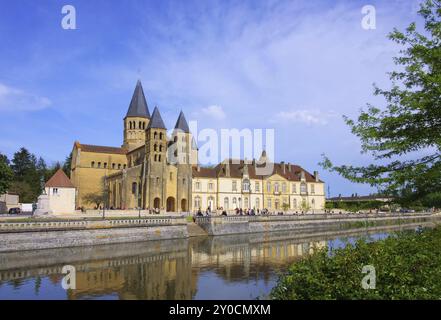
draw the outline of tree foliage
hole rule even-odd
[[[60,168],[65,167],[65,165],[59,162],[57,162],[53,165],[48,166],[42,157],[37,158],[34,154],[30,153],[26,148],[22,147],[13,155],[12,161],[9,161],[7,157],[0,154],[0,193],[7,191],[18,194],[21,202],[35,202],[42,191],[42,181],[45,182]]]
[[[9,166],[9,162],[8,158],[4,155],[0,153],[0,194],[2,194],[6,192],[9,188],[13,178],[13,172]]]
[[[421,6],[419,13],[424,20],[424,31],[418,31],[415,23],[411,23],[403,33],[395,29],[388,37],[402,47],[399,57],[393,58],[398,70],[388,73],[392,84],[389,90],[381,89],[375,86],[374,95],[385,97],[386,105],[384,110],[369,104],[366,110],[362,110],[357,120],[345,119],[352,131],[361,141],[363,153],[370,153],[374,158],[375,163],[367,166],[334,166],[326,156],[321,164],[324,168],[333,171],[354,182],[365,183],[375,186],[383,193],[395,196],[405,202],[418,200],[432,193],[441,191],[441,6],[433,0],[426,0]]]
[[[301,299],[309,300],[316,299],[383,299],[387,300],[396,299],[441,299],[441,238],[441,228],[438,228],[421,232],[406,231],[376,242],[369,242],[362,239],[358,240],[354,246],[349,244],[344,248],[329,250],[328,248],[318,249],[311,255],[292,265],[286,274],[282,275],[271,293],[272,299],[286,299],[290,300]],[[361,271],[366,264],[375,267],[376,281],[376,288],[367,290],[361,286],[362,279],[367,275]]]

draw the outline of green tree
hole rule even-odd
[[[11,191],[18,194],[21,202],[34,202],[41,193],[41,183],[40,183],[42,176],[40,176],[41,170],[44,170],[45,165],[39,160],[38,162],[35,155],[31,153],[25,148],[22,147],[19,151],[14,154],[11,165],[14,175],[14,180],[11,186]]]
[[[4,194],[8,190],[13,179],[13,172],[9,165],[9,161],[6,155],[0,154],[0,194]]]
[[[71,169],[72,155],[72,151],[66,158],[63,164],[63,167],[62,167],[65,174],[69,177],[70,177]]]
[[[383,96],[387,105],[383,110],[368,103],[367,110],[362,110],[357,120],[345,119],[355,135],[361,139],[363,153],[369,153],[373,156],[375,164],[364,166],[334,166],[326,156],[321,164],[324,168],[333,171],[354,182],[367,183],[378,188],[383,193],[396,196],[403,202],[410,202],[423,198],[428,194],[441,191],[441,25],[441,6],[433,0],[426,0],[421,6],[419,13],[424,19],[424,31],[417,31],[416,23],[411,23],[403,33],[395,29],[388,35],[391,40],[402,46],[399,56],[393,59],[399,70],[388,73],[392,84],[390,90],[384,90],[375,86],[374,95]]]

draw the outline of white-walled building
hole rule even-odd
[[[37,214],[70,214],[75,212],[75,196],[76,194],[74,186],[70,180],[63,171],[61,168],[45,183],[45,194],[41,195],[38,202]]]
[[[248,209],[267,209],[272,212],[279,211],[316,212],[324,210],[325,202],[325,192],[324,182],[319,179],[318,172],[311,174],[299,166],[287,163],[272,163],[273,167],[271,173],[264,175],[257,174],[256,168],[267,161],[265,151],[259,160],[248,161],[228,159],[214,167],[209,168],[197,166],[193,168],[192,199],[192,210],[206,210],[209,206],[212,210],[220,208],[231,211],[237,208]]]

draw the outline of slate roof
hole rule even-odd
[[[147,129],[149,128],[166,129],[164,123],[157,107],[155,107],[149,123]]]
[[[187,122],[183,112],[181,111],[177,120],[175,127],[175,129],[177,129],[181,130],[181,131],[186,133],[190,133],[190,130]]]
[[[138,80],[131,100],[126,117],[141,117],[150,118],[150,115],[148,107],[146,100],[140,80]]]
[[[56,173],[46,182],[45,187],[65,188],[74,188],[74,186],[70,180],[66,175],[62,169],[60,169],[62,168],[58,169]]]

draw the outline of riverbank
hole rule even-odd
[[[271,295],[273,299],[303,300],[324,299],[378,299],[382,300],[401,299],[434,299],[439,300],[441,296],[441,235],[441,226],[430,229],[424,229],[420,231],[402,232],[375,242],[357,241],[355,245],[337,249],[322,248],[298,262],[293,263],[279,280]],[[371,277],[362,287],[362,280],[368,273]],[[369,272],[363,272],[363,266],[369,266]]]
[[[59,219],[55,220],[45,219],[32,219],[28,221],[16,221],[0,222],[0,234],[2,238],[0,245],[0,252],[8,252],[12,251],[99,245],[106,244],[126,243],[155,240],[176,239],[185,239],[192,235],[219,235],[257,233],[263,234],[264,237],[274,232],[287,231],[294,233],[312,233],[320,231],[345,229],[361,227],[427,222],[437,220],[439,216],[424,214],[394,215],[329,215],[279,216],[230,216],[198,217],[195,225],[188,226],[187,216],[157,216],[151,217],[118,219],[114,218],[104,219],[71,220]]]
[[[9,252],[0,254],[0,299],[116,299],[255,299],[259,297],[267,297],[276,283],[278,275],[292,263],[311,253],[316,248],[323,247],[327,244],[336,244],[361,237],[375,240],[399,230],[414,229],[421,224],[403,224],[394,226],[382,226],[341,230],[310,232],[305,233],[288,231],[265,233],[195,237],[179,239],[117,244]],[[76,271],[76,290],[63,291],[61,284],[63,275],[62,268],[66,265],[73,265]],[[430,227],[433,223],[422,223]]]

